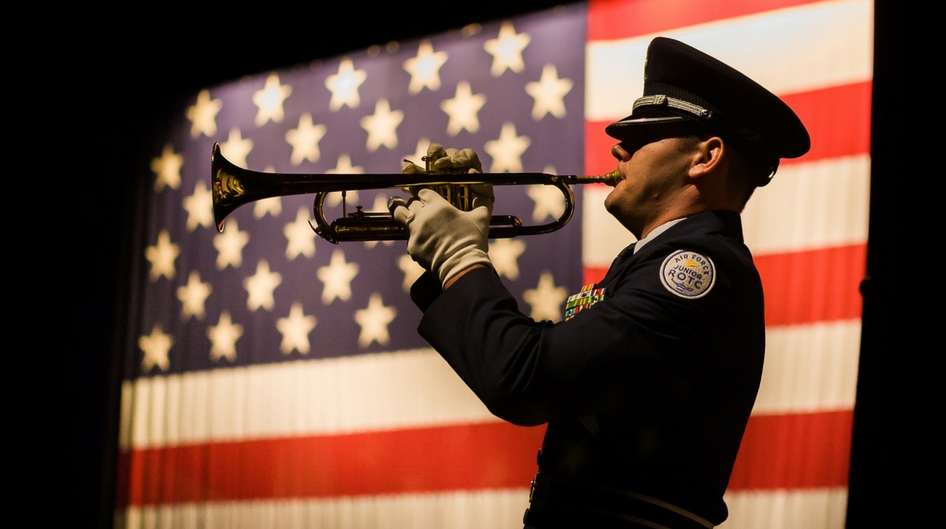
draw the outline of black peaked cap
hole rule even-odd
[[[684,43],[666,37],[657,37],[649,44],[644,73],[644,96],[635,101],[632,115],[607,126],[605,133],[621,141],[650,138],[666,129],[668,137],[686,123],[697,123],[731,141],[745,154],[771,164],[774,172],[780,158],[794,158],[804,154],[810,149],[810,136],[795,112],[779,98],[745,75],[720,61]]]

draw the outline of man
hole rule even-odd
[[[756,186],[766,185],[782,157],[798,157],[809,150],[808,132],[792,110],[771,93],[727,65],[678,41],[659,37],[650,44],[645,70],[644,96],[635,101],[632,115],[608,126],[606,132],[619,142],[611,149],[622,177],[605,200],[605,208],[639,239],[617,256],[604,279],[573,298],[563,323],[535,322],[518,312],[516,302],[490,267],[487,237],[493,194],[483,188],[470,212],[458,211],[431,190],[421,190],[411,202],[394,205],[393,214],[409,230],[408,253],[429,271],[412,287],[412,297],[425,314],[418,329],[496,416],[520,425],[548,424],[524,524],[530,527],[592,527],[707,528],[723,522],[728,515],[723,496],[761,378],[764,349],[763,294],[758,274],[742,239],[740,213]],[[475,156],[467,152],[440,152],[439,165],[477,168]]]

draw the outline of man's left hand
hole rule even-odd
[[[491,266],[488,256],[488,233],[493,204],[492,193],[475,194],[472,211],[467,212],[459,210],[433,190],[422,188],[410,202],[398,201],[392,205],[392,213],[396,221],[407,229],[409,234],[407,249],[412,258],[423,267],[437,275],[444,287],[448,286],[456,275],[474,266]]]

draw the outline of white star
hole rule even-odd
[[[219,233],[214,236],[213,246],[217,249],[218,253],[216,261],[216,265],[219,270],[225,269],[227,265],[231,265],[235,268],[239,268],[242,264],[242,249],[248,243],[249,237],[248,232],[239,230],[236,219],[229,219],[226,230],[222,233]]]
[[[231,362],[235,362],[236,356],[235,343],[243,335],[243,326],[239,324],[233,324],[229,312],[225,311],[220,316],[217,326],[210,326],[207,331],[207,336],[211,340],[212,344],[210,352],[210,357],[212,361],[216,362],[225,357]]]
[[[531,316],[535,321],[545,320],[549,320],[556,323],[562,319],[561,312],[561,306],[568,296],[567,291],[565,287],[555,287],[552,274],[544,271],[541,275],[536,289],[530,289],[525,291],[523,295],[524,300],[532,306]]]
[[[484,49],[494,57],[491,68],[492,77],[499,77],[508,69],[518,73],[524,70],[522,55],[523,49],[529,44],[531,37],[525,33],[517,34],[511,22],[504,22],[501,26],[498,38],[489,40],[484,44]]]
[[[519,276],[519,271],[517,259],[525,250],[525,243],[518,239],[497,239],[489,244],[489,256],[494,268],[498,275],[504,275],[512,280],[517,280]]]
[[[360,166],[353,166],[349,154],[343,152],[339,157],[335,168],[326,170],[327,174],[364,174],[364,168]],[[340,204],[342,196],[341,192],[333,192],[328,195],[326,202],[330,207],[334,207]],[[349,200],[356,204],[358,200],[358,190],[351,190],[346,192],[346,204]]]
[[[300,254],[308,258],[315,256],[315,233],[312,229],[309,223],[309,216],[306,209],[300,208],[297,213],[297,217],[293,222],[286,224],[283,231],[288,241],[286,251],[286,256],[288,260],[292,260]]]
[[[281,213],[281,197],[277,196],[260,200],[254,202],[254,208],[253,210],[255,219],[261,219],[268,213],[275,217],[279,216]]]
[[[162,276],[172,279],[175,274],[175,267],[174,262],[180,251],[178,244],[171,244],[168,230],[161,230],[158,237],[158,240],[155,246],[150,246],[146,248],[146,259],[151,262],[151,267],[149,276],[152,281],[156,280]]]
[[[166,145],[163,149],[161,157],[152,159],[151,166],[151,170],[156,174],[155,191],[160,192],[167,186],[173,189],[177,189],[181,182],[180,170],[183,164],[183,155],[174,153],[171,145]]]
[[[524,136],[517,136],[515,125],[509,121],[503,124],[499,138],[495,140],[487,141],[484,145],[484,150],[492,157],[491,172],[522,172],[521,156],[531,143],[530,137]]]
[[[381,345],[387,345],[390,339],[387,326],[396,316],[397,310],[393,307],[385,307],[379,293],[374,293],[370,296],[368,308],[356,311],[355,316],[356,322],[361,326],[361,330],[358,341],[361,347],[367,347],[372,341],[376,341]]]
[[[535,99],[532,115],[533,119],[537,121],[542,119],[546,114],[550,113],[555,117],[560,119],[565,117],[566,110],[563,98],[573,88],[573,82],[569,79],[558,79],[556,66],[550,64],[544,65],[540,81],[527,83],[525,89],[527,93]]]
[[[281,274],[274,272],[270,272],[269,265],[265,260],[261,260],[258,264],[257,269],[254,276],[249,277],[244,280],[244,286],[248,293],[247,306],[249,310],[255,310],[262,307],[267,310],[272,310],[274,305],[273,290],[281,284]]]
[[[367,76],[365,70],[354,70],[352,59],[345,58],[339,64],[338,74],[328,76],[325,83],[326,87],[333,93],[329,105],[330,110],[335,111],[339,110],[342,106],[346,105],[352,108],[358,107],[360,103],[360,99],[358,89],[365,81]]]
[[[402,284],[402,288],[404,292],[410,292],[410,289],[413,284],[425,271],[423,267],[422,267],[413,260],[409,254],[405,254],[398,258],[397,263],[398,267],[404,274],[404,278]]]
[[[251,100],[258,106],[258,112],[255,119],[255,124],[260,127],[270,120],[277,123],[281,122],[284,117],[283,102],[292,92],[291,86],[285,85],[281,85],[277,74],[270,74],[265,81],[264,88],[255,92]]]
[[[392,149],[396,147],[398,142],[396,133],[396,129],[403,119],[404,115],[402,111],[391,111],[388,100],[383,98],[376,103],[375,111],[373,115],[363,117],[360,122],[361,126],[368,132],[368,138],[366,144],[366,148],[370,151],[375,151],[382,145]]]
[[[280,318],[277,322],[277,328],[282,335],[282,341],[280,347],[281,351],[285,354],[290,354],[294,349],[303,354],[307,354],[310,349],[310,345],[308,334],[315,328],[317,321],[316,316],[305,316],[301,303],[293,302],[288,318]]]
[[[197,97],[196,104],[188,108],[186,115],[188,119],[192,121],[191,135],[194,139],[202,133],[208,137],[215,135],[217,131],[215,120],[216,115],[222,109],[222,101],[218,99],[212,99],[208,90],[202,90]]]
[[[168,353],[173,344],[173,339],[170,335],[164,334],[160,326],[155,324],[150,335],[143,335],[139,337],[138,344],[140,349],[145,353],[142,362],[142,368],[144,372],[148,372],[152,367],[157,366],[163,371],[167,371],[169,367]]]
[[[232,128],[230,132],[227,141],[220,144],[222,154],[230,161],[236,165],[246,167],[246,157],[253,147],[253,141],[250,139],[243,139],[239,128]]]
[[[444,100],[441,104],[441,108],[449,117],[447,131],[450,136],[456,136],[461,130],[465,129],[471,133],[477,133],[480,126],[477,113],[484,105],[487,99],[484,94],[472,94],[470,85],[466,80],[458,83],[454,99]]]
[[[326,125],[318,124],[313,124],[311,115],[308,113],[304,113],[300,116],[298,128],[287,131],[285,135],[286,141],[293,147],[291,157],[291,163],[294,165],[300,165],[303,160],[308,160],[312,162],[317,162],[320,158],[319,142],[324,136],[326,132]]]
[[[207,187],[204,181],[200,180],[195,185],[194,193],[183,200],[183,208],[187,211],[188,215],[186,223],[186,227],[188,231],[193,231],[199,226],[209,227],[214,226],[213,215],[213,203],[211,191]]]
[[[347,263],[342,250],[335,250],[332,255],[331,260],[329,265],[318,269],[317,276],[324,284],[322,296],[323,304],[328,305],[336,298],[347,302],[351,296],[351,288],[350,284],[353,278],[358,274],[359,268],[358,264],[354,263]]]
[[[187,285],[177,288],[177,297],[182,303],[182,316],[186,322],[191,316],[195,316],[198,320],[202,320],[205,314],[205,301],[212,291],[211,286],[207,283],[201,282],[199,272],[195,270],[189,274]]]
[[[417,95],[425,86],[432,91],[439,90],[441,83],[439,72],[440,67],[447,61],[448,54],[442,51],[434,53],[432,45],[428,40],[420,43],[417,56],[406,60],[403,65],[405,70],[412,75],[409,85],[409,92]]]
[[[364,173],[364,168],[361,166],[353,166],[351,160],[350,155],[346,153],[342,153],[339,157],[335,168],[326,170],[326,173],[331,174],[360,174]]]
[[[529,186],[527,190],[527,194],[535,203],[532,217],[534,222],[541,222],[548,217],[558,219],[563,213],[566,205],[561,191],[554,186],[537,184]]]

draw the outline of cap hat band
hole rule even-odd
[[[653,106],[667,107],[687,112],[703,119],[711,119],[714,115],[713,111],[693,103],[661,94],[645,96],[639,98],[634,102],[632,113],[637,111],[638,107]]]

